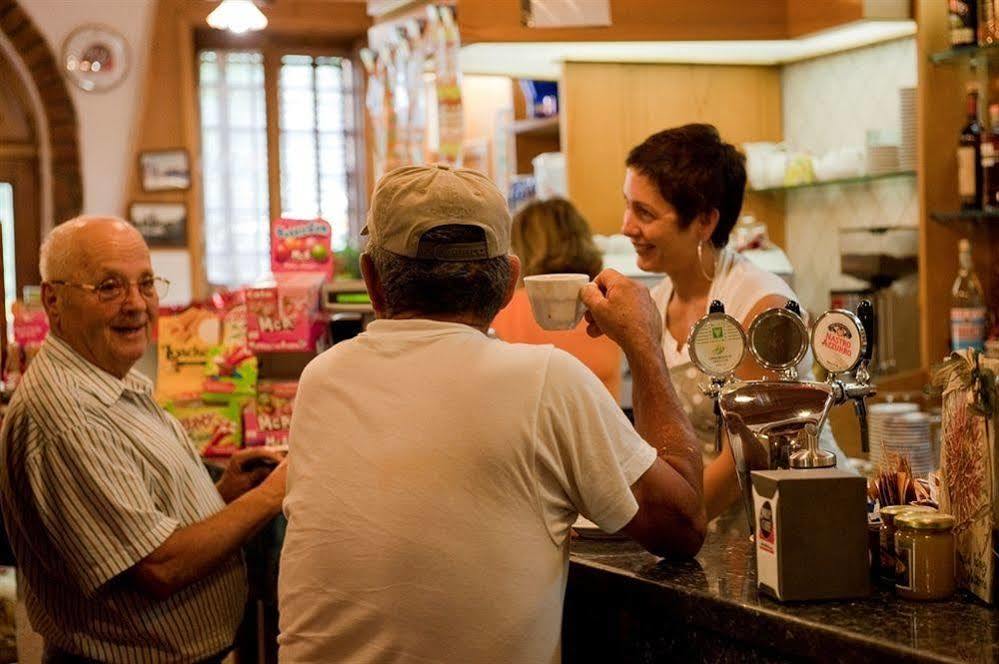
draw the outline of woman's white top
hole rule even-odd
[[[667,308],[673,293],[673,284],[668,275],[650,291],[663,319],[663,331],[662,346],[667,366],[684,410],[690,417],[707,457],[713,456],[716,422],[712,400],[703,395],[699,387],[709,381],[691,362],[686,340],[675,340],[666,325]],[[710,287],[704,314],[712,301],[719,300],[725,305],[725,312],[743,324],[748,314],[761,299],[774,295],[797,301],[797,295],[783,279],[756,266],[746,258],[734,252],[722,250],[716,262],[716,271]],[[845,456],[839,448],[826,422],[820,434],[819,446],[837,455],[837,467],[849,470]],[[810,348],[797,368],[800,380],[814,380],[812,352]]]

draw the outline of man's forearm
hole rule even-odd
[[[133,578],[149,593],[161,598],[167,597],[211,573],[237,552],[244,543],[277,514],[274,501],[261,491],[250,491],[233,501],[218,513],[200,522],[178,529],[159,547],[132,569]]]
[[[662,458],[677,470],[700,496],[703,479],[701,454],[696,436],[688,417],[683,410],[670,378],[661,349],[657,347],[630,349],[627,355],[633,381],[633,407],[636,429],[643,438],[659,450]]]

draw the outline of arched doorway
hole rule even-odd
[[[9,237],[6,255],[8,291],[14,284],[15,292],[5,294],[8,300],[16,295],[21,286],[39,283],[37,263],[42,229],[78,215],[82,207],[82,181],[75,107],[51,47],[16,0],[0,0],[0,184],[0,214],[12,219],[13,241]],[[0,343],[6,343],[7,330],[3,328]],[[11,270],[11,252],[14,264]]]

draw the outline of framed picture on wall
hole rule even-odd
[[[182,203],[169,203],[137,202],[130,205],[129,212],[129,220],[140,232],[150,246],[156,248],[187,248],[187,212],[186,205]]]
[[[190,186],[190,169],[187,151],[180,149],[151,151],[141,153],[139,158],[140,164],[141,182],[143,190],[149,192],[187,190]]]

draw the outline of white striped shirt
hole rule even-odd
[[[153,402],[150,381],[133,369],[122,381],[89,363],[63,341],[51,334],[33,361],[8,409],[1,434],[0,507],[15,556],[31,623],[51,648],[106,662],[187,662],[205,658],[231,646],[245,606],[247,578],[238,553],[212,574],[164,600],[154,599],[131,585],[123,573],[161,545],[177,528],[194,524],[220,511],[225,506],[179,422]]]

